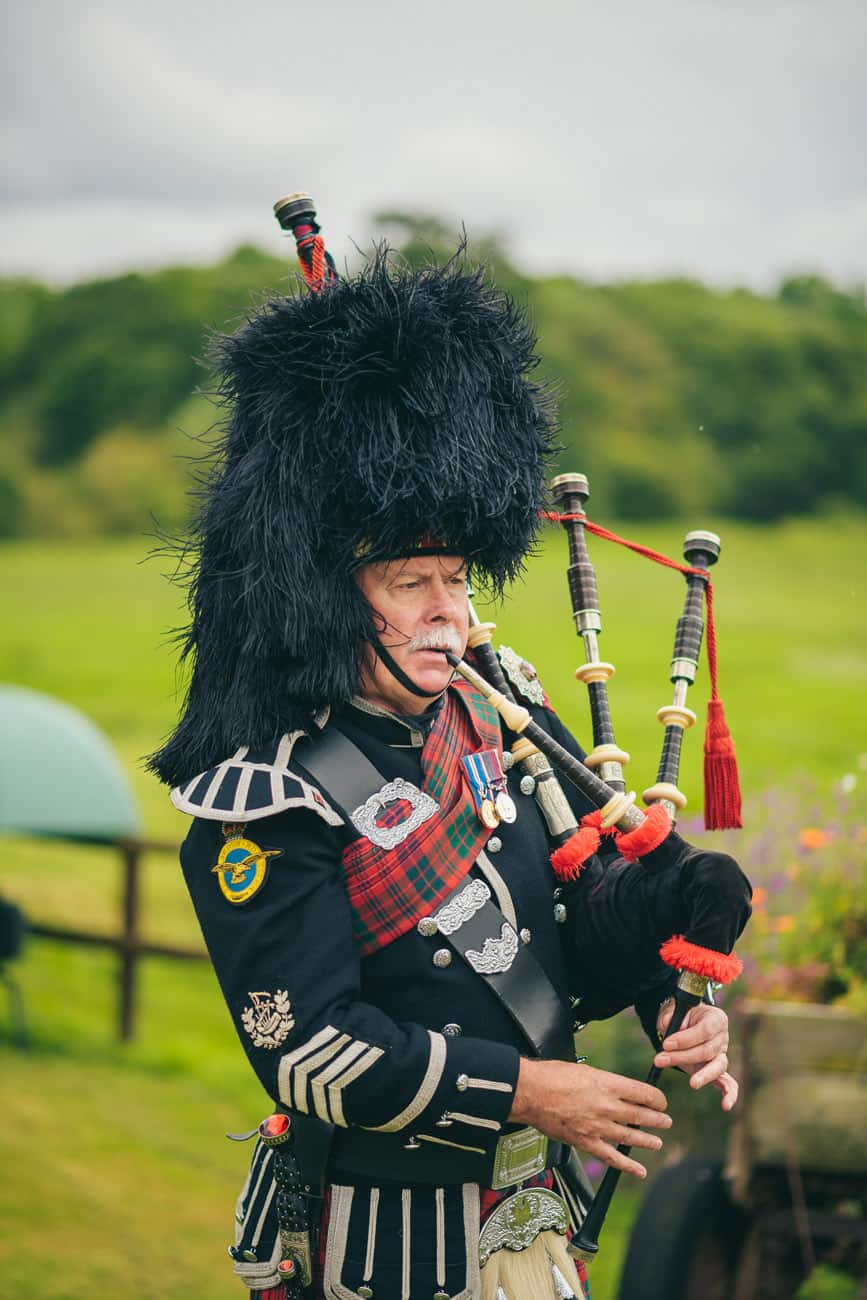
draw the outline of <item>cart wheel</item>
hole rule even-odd
[[[722,1178],[722,1163],[699,1157],[691,1157],[662,1171],[647,1193],[631,1233],[618,1291],[618,1300],[728,1300],[746,1224],[743,1214],[731,1201]]]

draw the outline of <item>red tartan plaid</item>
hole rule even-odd
[[[345,848],[343,859],[355,937],[364,956],[390,944],[413,928],[420,914],[427,912],[444,900],[469,871],[490,833],[480,822],[471,795],[465,783],[460,759],[468,754],[501,747],[500,722],[495,710],[466,683],[462,681],[453,683],[421,753],[422,790],[436,800],[441,811],[411,833],[393,849],[385,850],[362,837]],[[378,825],[397,826],[409,815],[409,804],[400,800],[381,814]]]

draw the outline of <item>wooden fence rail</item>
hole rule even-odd
[[[142,957],[153,956],[191,961],[207,960],[205,949],[192,949],[145,941],[139,935],[140,897],[140,871],[142,854],[148,851],[177,853],[177,844],[152,839],[132,838],[116,842],[122,859],[123,879],[121,930],[119,934],[107,934],[79,929],[63,927],[27,920],[27,933],[57,941],[114,949],[119,955],[119,981],[118,1036],[123,1041],[131,1041],[135,1032],[137,985],[137,964]]]

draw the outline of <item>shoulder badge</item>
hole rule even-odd
[[[236,836],[227,839],[220,852],[217,863],[211,870],[217,877],[221,893],[231,903],[237,905],[247,903],[259,892],[266,880],[270,859],[281,854],[282,850],[264,850],[252,840]]]

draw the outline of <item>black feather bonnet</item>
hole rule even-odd
[[[359,563],[411,554],[423,538],[442,539],[448,552],[465,557],[476,580],[498,591],[519,572],[536,535],[546,464],[554,449],[555,421],[551,398],[531,376],[537,363],[534,334],[521,310],[457,257],[443,267],[414,270],[394,265],[383,250],[358,274],[316,293],[270,299],[235,333],[217,340],[215,361],[229,422],[186,548],[192,557],[191,616],[182,653],[193,661],[189,690],[180,724],[149,765],[166,782],[177,784],[231,755],[241,745],[259,746],[288,730],[308,726],[316,709],[350,699],[357,690],[360,648],[377,630],[352,573]]]

